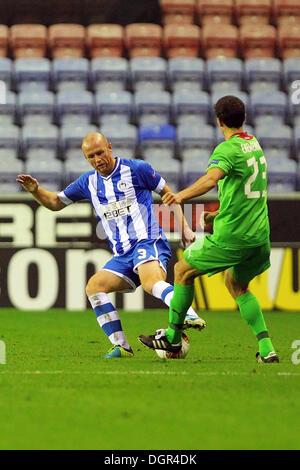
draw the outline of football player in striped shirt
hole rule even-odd
[[[156,192],[162,196],[170,191],[164,179],[145,161],[119,158],[112,155],[112,147],[103,134],[94,132],[87,135],[82,141],[82,152],[94,170],[85,173],[58,194],[46,190],[40,187],[37,180],[30,175],[19,175],[17,180],[25,190],[29,191],[38,203],[51,210],[57,211],[75,202],[86,199],[90,201],[102,225],[114,255],[101,270],[91,277],[86,287],[86,292],[99,324],[112,344],[111,348],[105,358],[132,357],[133,351],[122,328],[119,314],[108,298],[108,293],[133,291],[141,284],[145,291],[162,300],[169,307],[174,289],[166,280],[166,271],[171,252],[167,239],[154,214],[152,191]],[[183,216],[180,205],[175,205],[175,214],[179,222],[183,222],[183,242],[188,243],[194,240],[194,234],[187,224]],[[186,328],[192,327],[200,330],[207,326],[191,307],[187,312],[185,323]]]

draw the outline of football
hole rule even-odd
[[[189,351],[190,347],[190,342],[186,334],[184,332],[182,335],[182,345],[180,350],[176,353],[174,353],[162,350],[156,350],[156,352],[159,358],[164,359],[184,359],[187,355]]]

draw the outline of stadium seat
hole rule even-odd
[[[64,172],[65,184],[68,185],[74,181],[83,174],[92,170],[93,169],[89,163],[83,156],[81,153],[82,158],[78,159],[76,159],[76,163],[74,166],[74,161],[73,159],[69,159],[65,161],[64,166]]]
[[[213,24],[207,23],[202,29],[202,44],[203,50],[205,54],[206,59],[210,59],[220,57],[225,57],[230,58],[237,57],[238,51],[239,40],[238,35],[238,29],[236,26],[227,24],[222,24],[217,27]]]
[[[207,154],[201,158],[199,155],[195,155],[191,158],[183,160],[182,164],[182,168],[184,177],[184,187],[190,186],[192,184],[205,174],[206,174],[206,170],[208,166],[209,153],[205,153]],[[214,187],[213,191],[216,192],[216,190]]]
[[[10,155],[6,159],[4,155],[0,155],[0,193],[6,195],[13,194],[21,190],[21,185],[16,182],[16,176],[23,173],[24,167],[24,163],[16,158],[12,158]]]
[[[37,178],[41,186],[50,191],[56,192],[60,190],[62,186],[63,180],[63,166],[62,162],[56,159],[46,159],[29,159],[25,164],[25,169],[26,173],[30,174]]]
[[[232,18],[234,10],[234,4],[233,0],[197,0],[197,12],[199,23],[203,25],[209,24],[213,24],[216,26],[228,24],[232,23]]]
[[[298,58],[290,58],[283,61],[283,75],[285,88],[288,93],[290,91],[290,87],[292,83],[299,80],[300,78],[300,57]]]
[[[269,91],[257,92],[251,93],[250,97],[251,105],[251,111],[252,121],[258,126],[268,122],[276,122],[282,124],[284,123],[287,117],[288,110],[287,103],[287,96],[284,92],[271,90]]]
[[[138,141],[138,132],[136,127],[132,125],[123,123],[117,126],[105,124],[100,128],[100,132],[112,143],[112,154],[123,158],[134,158],[136,154],[136,150]]]
[[[256,130],[256,136],[260,143],[263,149],[268,162],[272,159],[276,158],[284,161],[291,156],[291,154],[293,147],[293,134],[292,129],[288,126],[275,124],[277,123],[270,122],[269,125],[258,126]]]
[[[6,159],[13,158],[11,159],[19,157],[19,152],[20,148],[19,141],[20,136],[19,127],[12,125],[8,124],[4,124],[0,126],[0,161],[4,156]]]
[[[272,0],[235,0],[236,9],[235,7],[236,17],[239,25],[250,24],[269,24],[271,18],[272,10]]]
[[[10,91],[7,91],[5,95],[5,100],[0,101],[0,124],[3,125],[9,125],[14,123],[16,119],[16,114],[17,104],[16,106],[17,97],[15,93]]]
[[[281,86],[281,80],[282,76],[281,67],[281,63],[279,59],[275,58],[258,58],[256,59],[249,59],[245,61],[245,75],[247,87],[249,91],[260,91],[273,89],[275,90],[279,90]]]
[[[79,24],[73,24],[61,23],[59,24],[54,24],[50,25],[48,29],[49,39],[49,44],[51,55],[53,59],[64,57],[84,57],[85,49],[85,27]]]
[[[177,129],[177,141],[178,147],[182,161],[193,160],[195,163],[198,159],[201,160],[205,160],[206,164],[210,155],[212,151],[216,144],[215,132],[215,128],[213,126],[205,125],[206,124],[200,126],[196,124],[191,124],[187,125],[179,125]],[[195,169],[197,168],[195,165]]]
[[[171,104],[171,95],[166,91],[155,91],[150,94],[146,94],[142,92],[138,92],[134,94],[135,109],[136,119],[139,125],[158,124],[167,124],[170,118]]]
[[[12,73],[13,67],[13,63],[11,59],[9,58],[4,57],[0,57],[0,80],[6,83],[6,88],[8,91],[11,87],[12,81],[12,77],[13,71]]]
[[[288,105],[289,119],[290,123],[294,125],[295,126],[299,126],[300,124],[300,84],[298,79],[298,81],[291,85],[291,92],[289,96]],[[292,87],[295,85],[295,88]]]
[[[176,132],[176,128],[171,125],[157,125],[140,126],[139,131],[139,145],[141,154],[145,157],[146,160],[163,159],[169,159],[174,157],[175,152]],[[173,161],[173,160],[169,163],[170,167]]]
[[[161,0],[160,5],[161,5],[162,17],[164,25],[169,24],[193,24],[194,20],[194,16],[196,8],[195,7],[195,0]]]
[[[22,153],[25,160],[33,159],[37,160],[42,159],[48,160],[56,158],[58,154],[59,142],[59,136],[58,127],[51,125],[25,125],[22,129]]]
[[[26,89],[31,89],[32,87],[43,90],[48,90],[50,84],[51,72],[51,65],[50,61],[46,58],[24,58],[22,59],[16,59],[14,62],[14,78],[16,85],[17,91],[22,91]]]
[[[47,29],[45,25],[39,24],[16,24],[10,27],[10,45],[13,55],[15,59],[22,58],[41,58],[46,56],[47,48]]]
[[[276,36],[276,29],[273,25],[255,24],[245,24],[240,27],[240,39],[241,51],[244,59],[273,57],[275,56]]]
[[[281,193],[292,192],[296,190],[297,174],[297,164],[294,160],[274,158],[268,160],[268,193]]]
[[[156,171],[165,179],[166,183],[173,191],[177,192],[182,184],[182,171],[181,162],[173,157],[170,162],[170,158],[163,158],[155,153],[149,152],[151,151],[146,151],[146,160],[153,168]]]
[[[116,126],[121,122],[129,123],[131,117],[133,106],[133,96],[129,91],[121,90],[112,92],[102,91],[98,92],[95,96],[95,112],[97,120],[102,124],[103,122],[115,123]]]
[[[298,162],[300,162],[300,125],[296,125],[294,128],[294,143],[295,155],[297,159]]]
[[[242,86],[243,82],[243,63],[240,59],[236,58],[215,58],[207,61],[207,72],[208,84],[211,90],[214,91],[217,89],[221,89],[228,90],[231,94],[235,90],[240,90]]]
[[[125,42],[128,52],[130,58],[147,56],[148,57],[158,57],[161,55],[162,39],[162,27],[156,24],[146,23],[133,23],[125,26]]]
[[[60,155],[63,160],[74,160],[78,161],[84,158],[81,148],[82,140],[86,135],[92,132],[97,132],[98,128],[93,125],[83,125],[79,123],[72,125],[68,124],[61,127],[60,134],[59,143],[60,151]]]
[[[61,91],[71,89],[86,90],[89,85],[89,63],[88,59],[84,58],[62,58],[53,60],[52,65],[52,76],[54,87],[56,91]]]
[[[300,4],[298,0],[273,0],[274,17],[276,22],[278,26],[285,24],[293,25],[294,24],[300,24]]]
[[[131,79],[132,87],[134,91],[143,91],[146,93],[150,93],[154,90],[164,90],[166,86],[167,74],[167,64],[166,60],[160,57],[155,57],[151,58],[147,57],[137,57],[130,60],[130,65]]]
[[[5,57],[7,56],[8,44],[8,28],[6,25],[0,24],[0,57]]]
[[[198,57],[200,48],[201,32],[200,27],[196,25],[182,24],[169,24],[164,27],[164,47],[166,55],[169,59],[175,57]]]
[[[123,52],[124,34],[123,27],[117,24],[90,24],[86,29],[86,40],[89,54],[90,58],[103,57],[122,57]]]
[[[205,82],[205,65],[203,59],[199,58],[182,57],[169,59],[168,64],[168,72],[170,85],[173,91],[184,89],[199,91],[202,89]]]
[[[94,91],[117,91],[124,90],[127,86],[129,71],[129,65],[128,60],[124,58],[114,57],[109,57],[105,58],[95,58],[91,60],[91,79]]]
[[[18,116],[19,120],[23,125],[27,124],[37,124],[46,123],[50,124],[53,122],[55,105],[55,96],[52,92],[41,90],[26,90],[19,93],[18,98]]]
[[[74,124],[80,122],[83,124],[90,124],[93,118],[94,104],[94,97],[91,92],[87,91],[67,90],[69,91],[62,91],[57,93],[56,108],[56,116],[57,122],[63,125],[67,122]]]
[[[181,90],[173,93],[172,100],[172,108],[174,121],[179,125],[182,124],[191,124],[196,123],[201,126],[209,120],[210,114],[211,105],[210,101],[210,97],[208,93],[202,91],[198,92],[187,90]]]
[[[300,24],[284,24],[278,27],[278,43],[280,55],[283,60],[290,58],[300,57]]]

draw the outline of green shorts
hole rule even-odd
[[[187,248],[183,254],[185,260],[201,274],[207,274],[210,276],[230,268],[233,277],[239,282],[247,284],[256,276],[262,273],[270,267],[270,243],[255,247],[247,247],[240,249],[229,249],[218,246],[211,238],[211,236],[207,236],[196,241]]]

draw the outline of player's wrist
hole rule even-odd
[[[29,190],[29,191],[32,195],[36,195],[38,193],[39,185],[37,184],[35,188],[33,190]]]

